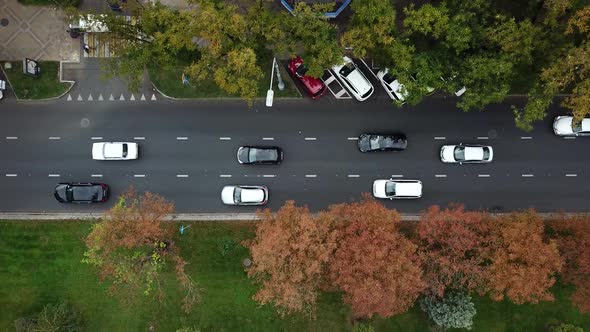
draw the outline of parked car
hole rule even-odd
[[[298,56],[290,61],[288,68],[291,74],[295,77],[302,83],[304,87],[309,96],[313,99],[318,99],[322,96],[326,94],[327,88],[321,79],[305,75],[307,71],[307,68],[304,64],[302,58]]]
[[[349,57],[343,56],[343,63],[332,67],[333,72],[335,73],[337,77],[358,101],[363,101],[369,98],[375,90],[370,82],[352,60]]]
[[[400,133],[396,134],[361,134],[358,139],[357,142],[358,147],[361,152],[384,151],[401,151],[406,149],[407,145],[407,139],[405,135]]]
[[[581,122],[577,125],[573,127],[573,116],[557,116],[554,120],[553,127],[554,133],[559,136],[590,136],[590,118],[583,118]]]
[[[240,164],[280,164],[283,159],[283,154],[282,150],[278,147],[274,146],[243,146],[238,149],[237,154],[237,159]]]
[[[493,149],[491,146],[475,145],[465,145],[462,142],[458,145],[445,145],[441,147],[440,156],[441,161],[445,163],[490,163],[493,159]]]
[[[227,185],[222,190],[221,197],[224,204],[229,205],[263,205],[267,203],[268,197],[268,189],[264,186],[235,185]]]
[[[94,160],[132,160],[138,158],[139,149],[137,143],[125,142],[99,142],[93,144],[92,153]]]
[[[380,70],[377,74],[377,76],[385,90],[391,99],[399,101],[405,104],[405,100],[408,95],[408,93],[405,88],[404,85],[399,82],[395,76],[390,73],[388,68]]]
[[[422,195],[422,182],[418,180],[412,180],[388,179],[390,180],[381,179],[379,180],[375,180],[373,184],[373,194],[375,198],[390,199],[411,199],[420,198]]]
[[[108,201],[109,193],[109,189],[108,185],[101,183],[60,183],[55,187],[54,196],[60,203],[95,203]]]

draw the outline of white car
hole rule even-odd
[[[493,150],[491,146],[473,145],[466,145],[462,144],[456,145],[445,145],[441,147],[440,156],[441,161],[445,163],[490,163],[493,159]]]
[[[462,96],[467,90],[466,86],[463,86],[458,90],[454,92],[455,96],[458,97]],[[440,76],[440,78],[443,82],[448,84],[448,82],[447,81],[451,82],[452,81],[456,78],[456,74],[449,79],[447,80]]]
[[[402,84],[390,73],[388,68],[380,70],[377,74],[377,76],[385,90],[392,100],[397,100],[403,103],[408,95],[408,93],[403,84]]]
[[[138,158],[139,149],[137,143],[125,142],[99,142],[93,144],[92,151],[92,155],[94,160],[132,160]]]
[[[395,179],[383,180],[375,180],[373,184],[373,194],[375,198],[390,199],[411,199],[420,198],[422,195],[422,182],[418,180],[405,180]]]
[[[267,203],[268,197],[268,189],[264,186],[235,185],[228,185],[223,188],[221,194],[221,198],[224,204],[229,205],[263,205]]]
[[[344,63],[332,67],[332,71],[335,73],[339,80],[343,82],[346,87],[358,101],[363,101],[369,98],[375,90],[370,82],[352,60],[344,55],[343,59]]]
[[[559,136],[590,136],[590,118],[583,118],[581,122],[576,126],[572,126],[573,120],[573,116],[557,116],[554,120],[553,127],[554,133]]]

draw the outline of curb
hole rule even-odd
[[[226,100],[235,101],[244,101],[244,99],[240,97],[214,97],[192,98],[182,98],[172,97],[165,94],[160,90],[158,88],[150,79],[151,86],[160,94],[164,97],[171,100],[178,101],[216,101],[214,100],[222,101]],[[279,100],[299,100],[303,99],[303,96],[299,97],[279,97],[273,98]],[[266,97],[256,97],[252,99],[255,101],[264,101]]]
[[[79,220],[96,221],[102,218],[104,214],[99,212],[87,213],[40,213],[18,212],[8,212],[0,213],[0,221],[21,221],[25,220],[40,221],[53,221],[57,220],[64,221],[74,221]],[[256,221],[260,219],[256,213],[180,213],[167,216],[164,220],[173,221]],[[580,216],[586,216],[590,213],[539,213],[538,215],[543,219],[547,220],[557,216],[565,216],[569,217]],[[401,221],[410,221],[414,222],[420,220],[421,214],[402,214],[399,215]],[[494,217],[498,217],[508,215],[511,213],[490,213]]]

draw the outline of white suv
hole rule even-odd
[[[375,180],[373,184],[373,194],[375,198],[390,199],[414,199],[422,197],[422,182],[418,180],[405,180],[395,179],[384,180]]]
[[[345,56],[343,58],[344,63],[332,67],[332,71],[336,74],[337,77],[346,87],[358,101],[363,101],[369,98],[374,91],[373,86],[361,71],[351,59]]]

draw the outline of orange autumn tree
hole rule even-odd
[[[326,264],[337,246],[331,231],[331,223],[327,220],[319,220],[311,216],[309,209],[302,207],[296,207],[294,201],[288,201],[274,214],[268,208],[260,214],[261,219],[256,225],[256,235],[253,240],[245,242],[251,253],[253,264],[247,274],[262,286],[254,296],[255,300],[261,304],[273,303],[281,314],[303,311],[311,312],[316,302],[319,290],[325,274]]]
[[[168,270],[174,270],[178,281],[185,295],[182,300],[182,309],[187,313],[191,311],[192,307],[198,300],[198,293],[197,288],[192,280],[186,273],[184,269],[186,263],[180,255],[179,250],[173,241],[175,230],[172,224],[163,220],[166,216],[174,211],[174,205],[158,195],[147,192],[139,196],[132,187],[130,189],[119,197],[116,205],[107,212],[100,222],[95,223],[85,241],[87,248],[83,261],[97,268],[100,279],[109,283],[109,293],[127,302],[135,300],[139,294],[152,297],[159,301],[163,301],[168,290],[162,282]]]
[[[361,202],[333,205],[321,217],[337,221],[335,232],[338,246],[329,263],[329,280],[343,292],[343,300],[351,306],[354,315],[358,318],[370,318],[376,314],[386,317],[405,312],[412,306],[424,287],[417,248],[414,244],[403,236],[398,230],[399,215],[396,211],[387,209],[366,194]]]
[[[563,215],[559,215],[548,223],[553,230],[562,256],[565,260],[565,266],[562,275],[562,280],[575,286],[575,290],[571,297],[572,303],[578,307],[581,312],[590,312],[590,215],[568,217]]]
[[[545,241],[543,237],[544,231],[544,224],[538,214],[532,210],[519,213],[514,213],[500,217],[492,223],[493,243],[490,258],[490,265],[487,270],[487,286],[492,299],[498,301],[507,298],[516,304],[531,303],[537,303],[541,301],[549,301],[555,299],[549,290],[556,282],[555,275],[562,270],[563,262],[558,250],[555,240]]]
[[[427,294],[443,297],[446,290],[456,290],[469,292],[476,289],[481,290],[483,286],[486,256],[491,243],[489,214],[481,212],[465,211],[463,205],[452,205],[446,209],[442,209],[438,206],[433,206],[423,213],[416,227],[416,235],[418,244],[424,257],[423,263],[424,279],[427,285]]]

